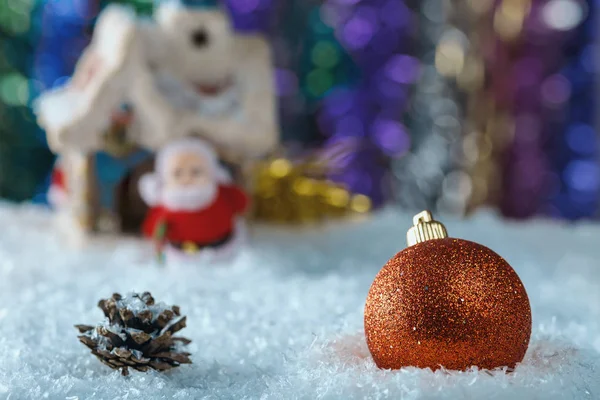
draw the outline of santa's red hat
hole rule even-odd
[[[232,178],[229,172],[221,165],[213,147],[203,140],[198,138],[184,138],[172,142],[165,146],[157,153],[155,163],[155,172],[142,176],[139,182],[139,191],[142,198],[149,206],[157,206],[160,202],[160,196],[162,187],[167,170],[168,161],[174,157],[183,153],[194,153],[206,160],[214,178],[217,183],[231,183]]]

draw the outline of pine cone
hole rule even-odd
[[[162,303],[156,304],[150,293],[146,292],[140,295],[135,293],[124,297],[116,293],[109,299],[101,300],[98,304],[107,318],[103,323],[96,326],[80,325],[74,326],[83,334],[78,337],[81,342],[88,347],[99,360],[113,369],[120,369],[124,376],[129,374],[128,367],[140,371],[146,371],[150,369],[165,371],[183,364],[191,364],[190,353],[181,352],[179,348],[190,343],[188,339],[171,336],[186,326],[186,317],[180,317],[180,310],[178,306],[168,307]]]

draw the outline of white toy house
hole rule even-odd
[[[137,231],[146,211],[137,191],[137,179],[152,168],[154,152],[173,139],[195,134],[211,142],[226,161],[242,164],[267,154],[277,145],[279,136],[276,112],[276,100],[270,50],[266,40],[256,35],[242,35],[233,31],[228,16],[218,8],[208,7],[202,2],[192,5],[176,1],[165,1],[157,7],[153,20],[139,20],[130,9],[114,5],[107,7],[99,17],[92,41],[79,60],[73,78],[66,85],[43,94],[35,106],[40,125],[45,129],[51,149],[59,155],[64,183],[62,190],[66,193],[57,210],[69,228],[83,233]]]

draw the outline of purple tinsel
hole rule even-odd
[[[298,25],[306,29],[333,28],[337,40],[359,70],[359,80],[348,85],[335,85],[328,90],[321,99],[316,124],[318,129],[325,137],[324,149],[337,149],[340,141],[350,142],[348,157],[337,157],[331,161],[334,172],[330,176],[333,180],[343,183],[353,192],[369,195],[375,206],[383,204],[389,197],[389,168],[390,160],[403,154],[410,148],[410,136],[400,120],[407,103],[411,87],[419,75],[419,62],[406,54],[411,50],[414,19],[412,13],[401,0],[366,0],[361,2],[342,0],[329,0],[320,5],[305,4],[304,7],[319,7],[318,13],[306,13],[307,23]],[[310,114],[311,109],[306,109],[306,99],[295,95],[300,92],[299,83],[298,59],[289,53],[294,49],[294,42],[288,38],[284,46],[278,46],[284,39],[280,35],[273,37],[275,57],[280,63],[276,77],[276,81],[282,107],[282,119],[291,118],[300,110]],[[270,27],[269,11],[285,9],[280,3],[273,0],[227,0],[236,27],[241,30],[267,32]],[[316,37],[320,42],[319,32],[312,33],[299,31],[294,34],[301,37]],[[300,130],[314,129],[309,122],[299,126]],[[299,47],[304,53],[314,50],[305,44]],[[319,15],[319,23],[311,23],[310,15]],[[292,140],[311,135],[298,132]],[[287,17],[301,18],[297,12]],[[279,30],[287,28],[280,25]]]
[[[563,62],[562,53],[564,44],[570,32],[556,29],[548,25],[545,9],[551,1],[545,0],[533,0],[530,12],[525,21],[520,46],[516,49],[498,40],[495,44],[494,59],[490,61],[495,82],[493,87],[495,98],[499,105],[512,111],[514,122],[514,136],[507,150],[502,164],[503,172],[503,188],[500,206],[504,215],[516,218],[526,218],[541,212],[545,214],[544,204],[555,178],[551,169],[551,159],[552,155],[549,151],[553,140],[559,134],[565,115],[565,108],[570,96],[568,81],[558,73]]]
[[[333,89],[322,103],[319,117],[320,127],[328,138],[326,145],[335,145],[341,141],[350,140],[358,143],[352,155],[346,158],[344,165],[336,165],[342,171],[331,175],[332,179],[346,184],[351,191],[368,195],[376,206],[382,205],[389,198],[390,190],[389,164],[391,159],[403,155],[410,147],[410,135],[401,121],[412,85],[418,77],[419,69],[418,61],[407,55],[412,49],[414,29],[414,15],[401,0],[372,0],[359,2],[338,0],[328,0],[322,10],[332,17],[330,22],[335,29],[337,38],[361,71],[360,81],[355,87]]]

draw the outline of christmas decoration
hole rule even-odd
[[[219,163],[216,153],[207,143],[197,138],[189,138],[172,142],[158,152],[155,165],[155,173],[144,175],[140,181],[140,194],[150,209],[143,226],[144,235],[156,241],[158,258],[162,260],[163,247],[170,253],[185,253],[191,256],[217,252],[218,256],[229,255],[239,246],[240,233],[236,221],[246,211],[249,202],[246,193],[240,188],[231,183],[231,178]]]
[[[139,21],[132,11],[121,6],[111,5],[104,10],[96,21],[92,41],[81,56],[72,80],[42,94],[35,105],[40,124],[45,128],[51,148],[61,155],[69,205],[59,212],[72,221],[70,230],[85,234],[92,232],[139,232],[147,209],[137,190],[139,178],[152,168],[154,153],[172,139],[201,135],[215,146],[221,158],[240,165],[271,150],[278,140],[270,51],[264,39],[257,35],[240,35],[232,31],[228,19],[221,10],[206,4],[183,5],[175,1],[164,1],[154,11],[154,21]],[[180,31],[181,26],[187,26],[185,34]]]
[[[463,181],[469,177],[463,170],[469,159],[465,157],[463,147],[465,132],[464,122],[463,92],[455,80],[457,71],[447,49],[451,49],[462,54],[465,50],[465,40],[457,26],[462,21],[452,20],[455,15],[460,13],[459,4],[440,0],[425,0],[416,2],[417,8],[415,12],[418,16],[419,39],[418,57],[421,64],[419,78],[416,83],[410,102],[406,118],[411,137],[411,151],[391,165],[397,182],[396,198],[403,209],[415,210],[428,209],[459,214],[464,214],[469,198],[469,191],[464,189]],[[473,71],[473,79],[477,79],[477,71]]]
[[[441,56],[446,56],[451,62],[452,76],[465,92],[465,135],[463,143],[464,155],[468,160],[455,184],[458,190],[464,193],[465,211],[469,212],[485,204],[497,204],[501,195],[502,183],[501,159],[512,131],[512,97],[515,93],[515,77],[505,78],[513,71],[511,61],[520,51],[522,22],[529,10],[529,2],[516,2],[512,0],[496,2],[459,2],[453,17],[460,29],[459,46],[440,46],[438,50]]]
[[[30,1],[17,1],[15,2],[0,2],[0,45],[3,49],[0,58],[0,114],[3,122],[0,128],[0,198],[18,201],[27,201],[33,196],[40,182],[44,180],[52,166],[54,158],[45,145],[42,134],[36,124],[34,116],[29,107],[32,94],[36,92],[39,82],[30,78],[33,56],[40,29],[40,2]]]
[[[364,320],[367,344],[375,362],[380,368],[395,369],[411,366],[422,368],[461,370],[474,366],[484,369],[507,367],[511,369],[522,360],[528,347],[532,324],[530,304],[524,286],[515,272],[505,260],[488,248],[476,243],[460,239],[448,238],[445,227],[432,219],[431,213],[424,211],[414,217],[414,225],[407,233],[408,247],[391,258],[376,277],[370,289],[366,303]]]
[[[253,217],[257,220],[263,221],[300,224],[305,223],[312,223],[334,218],[365,213],[371,210],[372,205],[369,197],[362,194],[353,194],[345,186],[328,179],[328,175],[332,172],[335,164],[334,160],[339,157],[343,158],[354,151],[346,146],[338,146],[334,152],[332,146],[328,152],[314,152],[308,156],[287,158],[283,156],[274,156],[255,165],[253,169],[253,198],[254,204]]]
[[[464,149],[464,158],[468,161],[457,183],[469,196],[468,211],[485,204],[498,205],[505,217],[524,218],[549,211],[544,204],[557,179],[551,170],[551,160],[559,152],[551,149],[563,122],[570,89],[566,78],[558,74],[564,61],[563,55],[564,47],[572,30],[581,21],[583,3],[569,0],[561,1],[537,0],[525,1],[504,0],[495,2],[455,2],[460,5],[452,18],[461,21],[461,46],[439,46],[440,54],[444,55],[457,82],[467,95]]]
[[[32,68],[30,72],[32,80],[31,91],[32,98],[37,97],[40,93],[63,84],[70,79],[78,59],[82,52],[89,43],[95,19],[99,10],[99,2],[93,1],[59,3],[48,1],[40,2],[40,13],[36,12],[32,21],[38,30],[39,39],[36,44]],[[66,203],[67,193],[58,191],[54,181],[57,165],[44,181],[38,186],[34,200],[35,202],[44,203],[56,208]],[[47,148],[45,134],[42,130],[37,129],[40,144]],[[46,152],[51,155],[50,151],[45,147]]]
[[[522,3],[517,9],[517,23],[505,24],[514,20],[507,3],[491,10],[496,21],[495,28],[498,34],[497,51],[493,59],[487,60],[491,65],[492,97],[502,110],[490,122],[499,129],[494,134],[496,140],[506,138],[502,144],[502,160],[500,173],[502,185],[492,200],[498,203],[503,214],[512,218],[527,218],[540,213],[543,204],[548,195],[548,190],[552,184],[549,146],[557,133],[556,129],[564,120],[565,104],[568,100],[569,95],[564,83],[565,79],[557,75],[564,61],[562,50],[569,32],[555,25],[548,17],[554,2],[543,0]],[[577,2],[568,0],[565,4]]]
[[[280,118],[283,142],[293,145],[299,143],[315,146],[327,145],[347,136],[357,137],[361,135],[341,133],[352,119],[360,122],[355,125],[366,133],[363,144],[352,157],[348,157],[344,168],[329,178],[350,188],[352,192],[367,195],[375,205],[380,205],[391,197],[391,178],[388,172],[391,159],[398,158],[408,148],[408,134],[399,121],[412,83],[416,79],[417,61],[407,55],[413,42],[412,13],[401,3],[390,4],[376,0],[370,0],[365,8],[333,1],[241,2],[233,0],[221,1],[169,1],[155,2],[158,9],[209,13],[217,13],[225,8],[229,11],[234,29],[246,36],[259,32],[269,36],[274,49],[277,91],[280,103]],[[153,96],[140,95],[142,102],[149,103],[150,117],[162,121],[169,119],[169,112],[156,105]],[[106,3],[132,4],[138,12],[149,13],[152,7],[152,2],[120,0]],[[345,108],[343,97],[347,94],[362,101],[353,101],[352,108]],[[253,100],[257,108],[252,115],[272,109]],[[379,10],[387,16],[380,25],[374,17]],[[72,132],[91,131],[93,126],[89,123]],[[247,148],[261,141],[248,138]],[[89,23],[84,20],[69,16],[83,26]],[[148,124],[145,130],[149,132],[155,129],[156,124]],[[368,27],[365,36],[360,32],[363,25]],[[158,41],[154,39],[146,41],[155,45]],[[252,55],[259,56],[260,51],[251,51]],[[184,126],[189,123],[174,118]],[[258,100],[270,99],[262,94]],[[77,53],[77,47],[73,47],[72,53]],[[169,12],[162,14],[168,19]],[[227,130],[235,127],[231,123]],[[228,96],[236,97],[231,91]],[[259,82],[254,76],[252,82]],[[194,74],[204,74],[195,70]],[[215,135],[217,140],[223,135]]]
[[[598,6],[596,2],[588,0],[579,2],[573,1],[563,3],[566,11],[563,18],[557,18],[557,9],[547,5],[546,17],[553,26],[570,30],[568,39],[561,50],[565,58],[565,62],[558,74],[546,82],[544,92],[546,99],[545,103],[549,105],[548,114],[554,114],[557,105],[564,109],[564,119],[562,113],[550,120],[554,123],[547,127],[553,131],[546,150],[549,156],[549,171],[546,175],[546,197],[539,208],[539,213],[569,220],[597,217],[600,203],[600,188],[599,141],[597,133],[596,98],[598,94],[597,81],[597,64],[593,55],[598,38],[596,28],[598,21]],[[557,97],[565,100],[556,104]]]
[[[267,43],[258,35],[238,35],[232,31],[228,17],[217,9],[185,7],[176,1],[164,1],[154,12],[155,23],[139,22],[132,10],[114,5],[107,7],[98,19],[91,44],[82,55],[72,82],[41,97],[37,109],[40,122],[46,129],[51,147],[56,151],[68,149],[95,151],[103,150],[101,139],[103,128],[112,112],[127,99],[132,105],[139,128],[130,133],[132,140],[150,149],[156,149],[171,139],[197,133],[232,152],[245,155],[261,155],[270,150],[277,141],[277,132],[270,52]]]
[[[75,325],[81,334],[78,338],[85,345],[92,350],[92,352],[101,362],[114,369],[120,369],[124,376],[129,375],[129,368],[144,372],[150,369],[165,371],[183,364],[191,364],[190,353],[182,352],[180,346],[191,343],[188,339],[172,336],[186,326],[186,317],[180,315],[180,310],[178,306],[167,307],[162,303],[156,304],[150,293],[145,292],[141,294],[132,293],[124,298],[116,292],[110,299],[101,300],[98,304],[106,317],[106,321],[95,326],[83,325]]]
[[[361,145],[354,148],[353,153],[340,162],[329,180],[347,188],[350,192],[368,196],[374,206],[379,206],[390,200],[392,191],[389,167],[392,160],[401,156],[408,149],[409,135],[400,121],[413,83],[418,76],[418,61],[409,56],[414,37],[412,12],[401,1],[389,2],[374,0],[363,1],[359,4],[335,1],[295,0],[282,2],[242,3],[227,1],[237,27],[241,29],[257,29],[268,32],[274,49],[283,143],[288,147],[301,147],[307,149],[336,147],[339,141],[349,139],[362,141]],[[387,16],[380,21],[376,15],[380,13]]]
[[[319,37],[324,42],[312,53],[315,65],[308,78],[312,88],[313,96],[320,99],[318,119],[318,127],[326,138],[324,148],[348,138],[361,141],[354,154],[344,159],[337,170],[329,176],[332,180],[343,184],[353,193],[360,193],[370,197],[374,206],[380,206],[390,199],[392,190],[389,170],[392,160],[403,156],[410,149],[410,137],[401,120],[408,102],[409,94],[419,75],[419,62],[409,55],[413,50],[415,33],[413,13],[403,1],[384,2],[377,0],[355,2],[327,1],[313,16]],[[321,66],[319,55],[337,50],[339,45],[349,55],[355,66],[354,71],[358,79],[342,83],[326,89],[334,76],[326,64]],[[331,42],[331,36],[335,37],[340,43]],[[338,71],[344,71],[343,66],[337,66]]]

